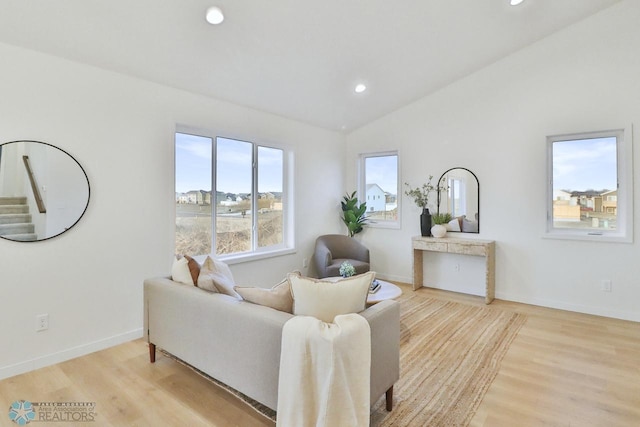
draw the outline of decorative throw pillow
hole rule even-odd
[[[459,232],[461,231],[460,223],[458,219],[456,217],[449,222],[447,223],[446,227],[448,231]]]
[[[184,255],[184,258],[186,258],[188,262],[188,265],[189,269],[192,279],[193,284],[197,286],[197,282],[200,272],[200,265],[196,260],[191,257],[187,255]]]
[[[201,267],[197,283],[197,286],[203,289],[215,292],[226,294],[237,298],[241,298],[233,289],[235,284],[232,273],[227,265],[223,262],[207,256],[206,260]]]
[[[193,280],[189,270],[188,261],[185,257],[181,257],[179,258],[175,258],[172,266],[171,273],[172,280],[176,282],[185,284],[194,285]]]
[[[289,313],[293,313],[293,299],[291,295],[290,285],[289,280],[285,279],[269,289],[256,287],[243,287],[235,286],[234,289],[245,301],[269,307],[281,311]]]
[[[365,309],[369,288],[375,276],[375,272],[370,272],[332,282],[314,279],[291,273],[287,275],[287,279],[290,284],[293,301],[293,314],[312,316],[330,324],[337,315],[353,313],[357,313]]]
[[[465,232],[473,232],[477,233],[479,231],[478,222],[476,221],[471,221],[466,219],[466,217],[463,217],[462,224],[462,231]]]

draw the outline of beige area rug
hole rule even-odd
[[[399,381],[394,385],[394,407],[392,412],[386,412],[384,396],[372,406],[371,427],[395,426],[399,427],[414,426],[465,426],[469,424],[483,397],[499,370],[500,363],[511,343],[526,320],[526,315],[507,312],[487,306],[474,306],[429,298],[419,291],[406,291],[399,299],[401,306],[401,323],[400,354],[401,372]],[[238,397],[261,414],[274,421],[277,417],[275,412],[169,354],[161,351],[167,356],[179,362]]]
[[[500,364],[511,343],[526,320],[526,315],[507,312],[487,306],[474,306],[429,298],[419,291],[406,291],[401,298],[400,378],[394,387],[394,410],[387,413],[383,397],[372,408],[371,426],[465,426],[469,424],[485,394],[499,370]]]

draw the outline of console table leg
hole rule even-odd
[[[413,291],[423,287],[423,251],[415,249],[413,251]]]
[[[493,242],[487,246],[486,257],[486,284],[485,303],[490,304],[494,300],[495,296],[495,245]]]

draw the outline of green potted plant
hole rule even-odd
[[[432,215],[432,219],[433,225],[431,232],[434,237],[445,237],[447,230],[445,225],[451,221],[452,217],[450,213],[437,213]]]
[[[356,234],[362,231],[367,220],[366,213],[366,202],[360,203],[356,195],[356,190],[350,195],[347,193],[343,198],[341,205],[343,213],[343,217],[342,219],[348,229],[348,234],[351,238]]]

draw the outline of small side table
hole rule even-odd
[[[380,288],[374,293],[369,293],[367,299],[366,304],[371,305],[380,302],[384,300],[393,299],[397,298],[402,295],[402,291],[400,287],[396,286],[396,285],[386,281],[378,279],[378,281],[380,284]]]

